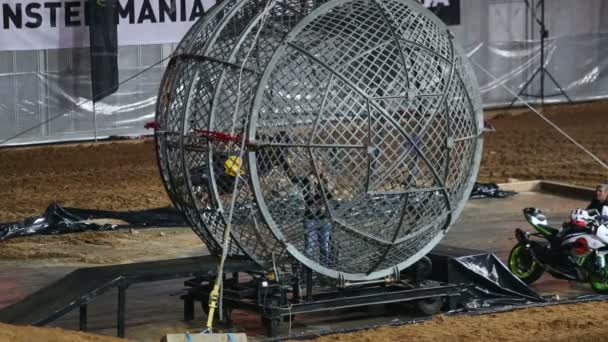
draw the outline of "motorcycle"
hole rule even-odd
[[[576,227],[566,222],[560,230],[548,225],[546,218],[538,208],[527,208],[523,210],[525,219],[535,228],[536,232],[525,232],[518,228],[515,232],[515,236],[518,242],[511,250],[508,261],[508,266],[512,273],[527,284],[531,284],[540,278],[546,271],[555,278],[581,282],[589,282],[593,290],[600,293],[608,293],[608,269],[606,259],[608,252],[608,227],[605,218],[595,211],[589,211],[590,219],[585,227]]]

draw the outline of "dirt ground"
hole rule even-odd
[[[528,110],[496,110],[485,113],[497,131],[484,136],[484,151],[478,179],[483,182],[506,182],[510,179],[529,180],[537,179],[544,180],[551,180],[591,187],[598,183],[608,183],[608,170],[602,167],[539,117]],[[546,106],[542,112],[560,128],[606,163],[608,163],[608,102],[596,102],[572,105]]]
[[[147,260],[151,258],[175,258],[189,256],[193,254],[202,255],[205,251],[205,247],[201,240],[188,228],[151,228],[147,229],[95,232],[87,232],[71,234],[50,236],[33,236],[11,239],[0,243],[0,267],[18,265],[22,266],[26,264],[39,266],[46,265],[78,265],[82,264],[93,265],[123,263]]]
[[[608,309],[608,302],[595,302],[572,305],[558,305],[539,308],[532,308],[503,313],[474,316],[461,316],[457,317],[437,316],[431,321],[421,323],[395,327],[388,327],[351,333],[330,335],[316,339],[317,342],[339,342],[343,341],[378,342],[408,341],[425,342],[456,342],[485,341],[520,342],[533,340],[537,342],[588,342],[605,341],[608,328],[605,323],[604,314]],[[92,341],[106,342],[125,341],[111,337],[91,335],[78,332],[51,328],[18,327],[0,323],[0,342],[31,341],[55,341],[59,342]]]
[[[314,340],[318,342],[358,341],[363,342],[405,341],[428,342],[444,342],[496,341],[511,342],[521,341],[552,342],[587,342],[606,341],[608,328],[602,318],[608,307],[608,303],[604,302],[570,305],[560,305],[538,308],[533,308],[503,313],[475,316],[465,316],[455,317],[437,316],[431,321],[422,323],[396,327],[386,327],[367,331],[327,336]]]
[[[23,327],[18,327],[1,323],[0,324],[0,342],[38,342],[42,341],[49,342],[112,342],[127,341],[122,339],[79,332],[75,331],[69,331],[57,328]]]
[[[152,140],[136,140],[4,149],[0,151],[0,222],[19,220],[42,213],[50,202],[56,201],[66,206],[111,210],[137,210],[171,205],[158,173]],[[325,337],[319,341],[391,341],[414,338],[419,341],[468,341],[476,338],[483,341],[525,341],[533,339],[540,341],[603,341],[608,330],[601,319],[608,308],[608,303],[595,303],[532,309],[510,313],[470,317],[439,317],[429,323]],[[485,145],[479,180],[485,182],[504,182],[515,179],[521,180],[544,179],[589,186],[608,181],[608,173],[534,114],[524,110],[488,111],[487,116],[497,132],[485,135]],[[187,228],[141,230],[136,232],[123,231],[19,238],[0,243],[0,265],[34,263],[38,265],[53,264],[107,264],[166,257],[178,257],[187,252],[204,248],[197,236]],[[569,134],[604,160],[608,161],[608,102],[546,107],[544,113]],[[32,328],[15,328],[0,324],[0,341],[56,340],[61,341],[90,340],[76,332],[52,333]],[[113,339],[100,337],[89,341],[109,341]]]
[[[171,205],[160,179],[152,140],[136,140],[134,141],[115,141],[111,142],[58,145],[0,150],[0,221],[20,220],[24,217],[38,215],[52,202],[56,201],[67,207],[78,207],[114,210],[125,210],[146,209]]]

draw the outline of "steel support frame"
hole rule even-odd
[[[121,283],[117,286],[118,293],[117,298],[117,309],[116,313],[117,331],[117,337],[125,338],[126,305],[126,292],[131,283],[125,281]],[[88,330],[88,302],[81,302],[79,305],[79,330],[85,332]],[[43,325],[49,322],[54,320],[56,317],[53,318],[48,320],[48,322],[42,322],[38,325]]]
[[[225,284],[223,302],[225,307],[259,313],[262,321],[266,327],[269,337],[274,337],[281,322],[295,315],[305,313],[314,313],[327,311],[393,303],[400,303],[444,297],[450,310],[456,309],[460,304],[468,298],[468,290],[472,288],[473,284],[460,284],[456,285],[446,284],[424,288],[406,285],[401,283],[376,285],[345,289],[336,289],[331,292],[313,294],[308,290],[305,296],[293,299],[298,289],[289,285],[281,284],[270,284],[264,287],[262,278],[244,283],[236,281]],[[186,294],[181,297],[184,301],[184,319],[189,320],[194,320],[194,301],[200,301],[203,306],[208,302],[213,280],[205,278],[198,278],[184,283],[191,288]],[[307,286],[312,277],[312,272],[310,271],[305,274]]]
[[[126,291],[129,285],[125,284],[121,284],[118,288],[118,296],[117,319],[117,336],[123,338],[125,337],[125,331],[126,309]]]
[[[85,332],[87,331],[87,321],[88,317],[87,310],[87,304],[82,304],[79,309],[79,330]]]

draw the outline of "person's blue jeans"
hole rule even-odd
[[[303,223],[305,232],[305,253],[307,257],[313,259],[314,250],[316,245],[319,245],[320,259],[319,261],[322,266],[328,267],[330,264],[330,247],[331,223],[325,223],[318,219],[305,219]],[[314,242],[317,240],[318,244]]]

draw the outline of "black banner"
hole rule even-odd
[[[423,5],[434,13],[447,25],[460,25],[461,20],[460,5],[460,0],[419,0]]]
[[[118,90],[118,41],[116,16],[117,12],[117,0],[88,0],[90,3],[90,24],[89,28],[90,40],[91,73],[92,85],[92,98],[95,103]]]

